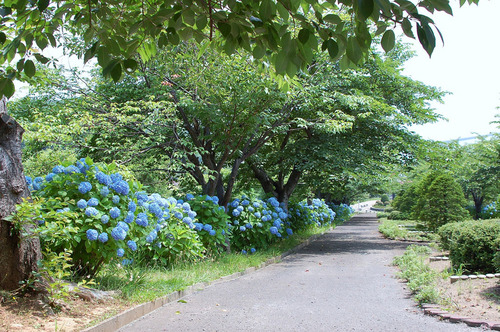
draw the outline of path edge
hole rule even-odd
[[[265,267],[279,262],[285,257],[295,253],[340,225],[336,225],[319,234],[313,235],[295,247],[287,251],[280,255],[271,258],[256,267],[250,267],[243,271],[234,273],[230,275],[224,276],[209,282],[198,283],[187,287],[185,289],[176,291],[158,298],[154,300],[143,303],[122,312],[105,320],[98,324],[81,330],[81,332],[112,332],[140,318],[165,305],[171,303],[196,292],[204,289],[212,285],[236,279],[242,276],[256,271]]]

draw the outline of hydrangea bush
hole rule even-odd
[[[218,205],[219,199],[215,196],[200,195],[195,197],[189,193],[186,198],[191,206],[191,208],[198,220],[195,224],[195,229],[198,233],[199,238],[209,253],[220,253],[227,245],[230,234],[229,231],[229,217],[226,213],[224,207]]]
[[[115,259],[129,264],[132,260],[126,258],[138,251],[151,252],[154,257],[164,255],[166,250],[170,250],[174,256],[181,252],[198,257],[202,255],[203,248],[198,249],[197,236],[194,230],[194,220],[187,218],[191,210],[188,203],[181,204],[173,198],[166,199],[157,194],[149,196],[141,190],[141,184],[133,180],[127,181],[117,171],[116,165],[95,164],[88,158],[71,165],[57,165],[46,177],[27,178],[27,182],[34,196],[44,198],[40,211],[39,232],[42,244],[57,253],[67,249],[71,250],[75,272],[80,275],[94,275],[103,264]],[[191,232],[192,235],[187,242],[184,235]]]
[[[346,204],[334,205],[336,204],[328,204],[329,207],[334,211],[335,215],[335,222],[342,222],[346,221],[350,219],[354,213],[354,209],[350,206]]]
[[[333,223],[335,219],[336,214],[323,200],[315,198],[311,201],[311,205],[305,200],[295,204],[291,204],[290,211],[290,215],[293,223],[291,223],[295,230],[299,230],[304,229],[311,226],[311,225],[320,226],[328,225]]]
[[[255,199],[251,200],[243,196],[241,199],[236,199],[231,202],[228,207],[228,213],[231,219],[231,230],[232,234],[231,241],[231,248],[235,250],[242,251],[242,253],[254,253],[257,249],[264,248],[281,238],[291,236],[293,232],[288,219],[288,215],[281,204],[273,197],[266,200]]]

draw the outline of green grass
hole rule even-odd
[[[417,222],[409,220],[391,220],[384,218],[379,219],[380,224],[379,227],[379,231],[387,238],[397,240],[427,241],[433,242],[438,240],[438,235],[434,233],[428,232],[418,231]]]
[[[120,290],[124,299],[132,304],[147,302],[198,283],[214,281],[224,276],[243,271],[251,267],[257,267],[271,258],[281,255],[316,234],[324,233],[329,227],[309,229],[303,232],[298,232],[292,237],[283,240],[271,246],[267,249],[258,251],[254,254],[248,255],[243,255],[239,253],[224,253],[217,257],[212,257],[195,263],[179,263],[167,268],[155,265],[126,267],[125,268],[110,264],[97,275],[95,279],[98,288],[105,290]]]
[[[398,277],[407,281],[408,288],[410,289],[415,298],[420,304],[425,303],[439,303],[444,302],[436,288],[436,283],[442,276],[438,272],[433,270],[429,265],[425,263],[426,258],[430,255],[431,249],[425,246],[410,245],[403,255],[399,256],[394,259],[394,264],[398,266],[401,271],[398,275]]]

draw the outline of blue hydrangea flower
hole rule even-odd
[[[194,223],[195,227],[194,229],[197,231],[201,231],[203,228],[203,224],[201,223]]]
[[[263,224],[259,222],[255,225],[260,228],[264,225]]]
[[[208,232],[211,230],[212,230],[212,225],[209,224],[205,224],[203,227],[204,230]]]
[[[107,197],[108,196],[110,192],[108,187],[106,186],[104,186],[100,191],[100,195],[104,197]]]
[[[219,198],[216,196],[212,196],[212,201],[216,204],[220,203],[219,202]]]
[[[250,206],[248,208],[249,213],[250,212],[254,212],[255,211],[254,207]]]
[[[119,208],[118,207],[115,207],[111,208],[109,212],[111,217],[111,218],[115,219],[119,217],[121,212]]]
[[[239,212],[240,210],[240,213],[243,212],[244,208],[242,205],[241,205],[236,208]]]
[[[97,206],[99,203],[98,199],[96,198],[90,198],[87,203],[88,206],[93,207]]]
[[[241,204],[243,206],[247,206],[251,203],[246,199],[242,201]]]
[[[81,209],[85,209],[87,206],[87,201],[83,199],[80,199],[77,203],[77,207]]]
[[[197,215],[198,214],[194,211],[189,211],[188,213],[188,217],[192,219],[194,219]]]
[[[137,207],[137,206],[134,201],[130,201],[128,205],[128,210],[131,212],[135,212]]]
[[[278,217],[279,215],[279,218],[284,220],[285,219],[287,218],[287,214],[284,212],[279,212]]]
[[[66,167],[65,166],[64,173],[67,174],[80,173],[80,171],[77,167],[73,165],[70,165]]]
[[[289,228],[287,228],[286,231],[288,235],[293,235],[293,230]]]
[[[80,193],[85,194],[91,190],[92,189],[92,185],[88,182],[85,181],[80,183],[78,189]]]
[[[238,210],[236,209],[232,211],[232,215],[236,217],[238,217],[239,216],[241,212]]]
[[[233,224],[235,225],[239,225],[239,221],[238,220],[234,220]]]
[[[248,229],[252,229],[253,227],[254,226],[250,223],[248,223],[244,226]]]
[[[101,221],[103,224],[107,224],[109,221],[110,217],[107,215],[102,215],[101,217]]]
[[[48,182],[52,181],[54,177],[56,174],[54,173],[50,173],[46,175],[45,180]]]
[[[132,223],[134,221],[135,215],[133,212],[128,212],[124,220],[125,223]]]
[[[278,228],[273,226],[271,227],[270,228],[270,233],[274,235],[278,234]]]
[[[64,167],[62,165],[58,165],[56,166],[52,169],[52,173],[59,174],[64,172]]]
[[[277,199],[274,197],[272,197],[268,199],[268,201],[271,205],[272,206],[276,208],[277,207],[279,207],[279,203]]]
[[[174,217],[180,220],[182,220],[183,216],[183,214],[177,211],[175,212],[174,213]]]
[[[273,223],[273,224],[275,227],[280,228],[281,226],[281,221],[280,219],[276,219]]]
[[[256,249],[255,248],[251,248],[250,251],[252,254],[256,252]]]
[[[126,232],[123,228],[116,226],[118,227],[113,228],[111,232],[111,236],[116,240],[124,240],[126,236],[127,233]]]
[[[212,229],[212,230],[209,231],[209,235],[211,236],[215,236],[216,232],[216,231]]]
[[[160,206],[156,203],[153,203],[149,205],[148,210],[152,213],[158,218],[162,217],[163,213],[163,212]]]
[[[131,240],[129,240],[128,242],[127,240],[127,245],[132,251],[136,251],[137,249],[137,245],[135,241]]]
[[[261,213],[258,211],[254,213],[254,216],[257,218],[261,218]]]
[[[27,176],[25,176],[26,181],[28,186],[31,186],[33,182],[31,177]]]
[[[246,250],[242,250],[241,253],[245,255],[247,254],[247,251]]]
[[[128,224],[122,221],[121,221],[117,223],[117,227],[119,227],[126,231],[127,232],[129,231],[129,227]]]
[[[239,206],[239,202],[238,200],[234,200],[234,201],[230,203],[230,206],[234,208],[235,208]]]
[[[193,222],[191,218],[187,217],[184,217],[182,221],[187,224],[189,225],[190,224]]]
[[[186,196],[186,198],[189,202],[189,200],[193,200],[194,199],[194,195],[193,194],[189,194],[189,192]]]
[[[110,175],[111,180],[113,183],[117,183],[122,180],[122,175],[119,173],[115,173]]]
[[[97,230],[93,229],[88,229],[86,232],[87,239],[90,241],[94,241],[97,240],[98,236],[99,235]]]
[[[99,212],[98,211],[98,210],[93,207],[87,207],[85,211],[85,215],[90,216],[88,217],[97,216]]]
[[[112,198],[112,202],[115,204],[119,204],[120,200],[120,197],[118,195],[114,195]]]
[[[186,203],[182,203],[182,207],[186,212],[191,210],[191,207],[189,203],[185,202]]]
[[[147,227],[148,225],[148,218],[146,213],[142,213],[142,212],[138,214],[136,220],[135,219],[136,224],[141,225],[139,226]]]
[[[121,180],[117,182],[112,182],[114,183],[112,187],[118,194],[124,195],[128,195],[130,189],[128,183],[125,181]]]
[[[117,251],[117,256],[119,257],[123,257],[125,253],[124,249],[120,248],[118,248]]]
[[[261,206],[259,202],[256,201],[252,203],[253,207],[258,208],[262,207]]]
[[[108,234],[106,233],[102,233],[98,236],[98,240],[103,243],[107,242],[108,240]]]
[[[239,230],[242,232],[246,231],[246,227],[245,226],[241,226],[240,225]]]
[[[108,186],[112,183],[111,179],[109,175],[107,175],[101,171],[98,171],[95,176],[96,176],[97,181],[102,184],[106,186]]]

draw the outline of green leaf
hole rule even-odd
[[[281,51],[276,55],[275,60],[275,68],[277,73],[280,74],[284,74],[286,71],[288,61],[286,52]]]
[[[0,33],[0,45],[4,44],[6,40],[6,36],[5,33],[1,32]]]
[[[303,29],[305,28],[301,29],[298,35],[298,37],[299,41],[303,44],[306,44],[309,38],[310,32],[308,29]]]
[[[2,95],[2,93],[5,97],[9,98],[14,94],[15,90],[15,86],[13,82],[10,78],[4,78],[0,80],[0,95]]]
[[[17,62],[16,67],[18,72],[19,72],[23,71],[24,67],[25,60],[26,59],[22,58]]]
[[[371,15],[374,9],[374,4],[373,0],[357,0],[357,10],[356,12],[359,18],[364,21],[365,20]]]
[[[253,55],[256,59],[260,59],[264,56],[266,52],[265,48],[258,44],[254,47],[253,51]]]
[[[46,37],[42,35],[41,35],[36,38],[36,43],[41,50],[45,49],[48,44],[48,41]]]
[[[324,15],[323,20],[329,23],[335,24],[339,24],[343,22],[342,21],[340,17],[338,15],[334,14],[329,14],[325,16]]]
[[[26,60],[24,66],[24,71],[27,76],[31,78],[32,77],[34,76],[36,72],[36,68],[32,60]]]
[[[37,53],[35,54],[34,55],[37,61],[43,64],[49,63],[50,59],[40,54]]]
[[[362,56],[362,52],[360,47],[355,37],[350,37],[347,44],[346,52],[347,56],[352,62],[356,64],[361,60]]]
[[[197,18],[196,23],[196,27],[199,29],[197,30],[201,30],[205,28],[207,24],[207,19],[205,15],[201,15]]]
[[[402,22],[402,28],[405,35],[409,37],[414,39],[415,37],[412,31],[412,25],[408,18],[404,18]]]
[[[393,49],[395,45],[395,35],[393,30],[387,30],[384,34],[381,40],[381,43],[383,48],[386,53]]]
[[[218,28],[221,33],[224,37],[227,37],[231,32],[231,25],[228,24],[223,22],[219,22],[218,24]]]
[[[110,74],[112,78],[115,83],[119,81],[122,75],[122,70],[121,63],[118,63],[111,69]]]
[[[421,25],[417,23],[417,32],[418,38],[422,46],[429,56],[431,56],[433,51],[435,47],[435,37],[433,32],[431,28],[428,24],[425,24]]]
[[[327,39],[329,40],[324,41],[322,47],[323,50],[328,50],[328,52],[331,58],[336,58],[339,52],[339,49],[338,45],[336,41],[332,39]]]
[[[138,65],[137,61],[133,59],[128,59],[123,62],[124,69],[125,68],[126,73],[131,73],[137,70]]]
[[[37,6],[39,10],[40,11],[42,12],[43,11],[47,8],[50,2],[49,0],[39,0]]]

